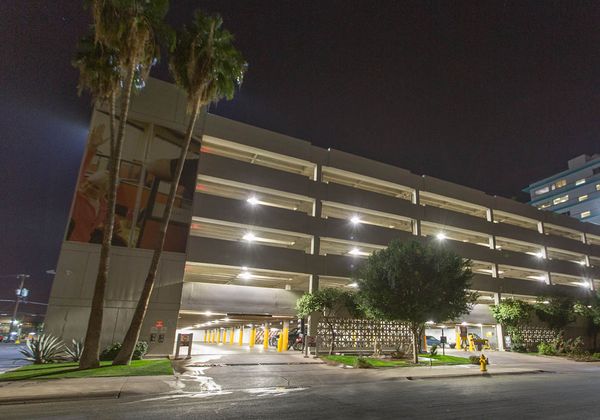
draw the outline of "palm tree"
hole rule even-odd
[[[153,288],[158,266],[163,249],[177,188],[193,134],[196,121],[201,107],[224,98],[233,99],[236,87],[241,84],[247,65],[241,54],[233,45],[233,35],[222,27],[223,23],[221,16],[208,16],[197,9],[190,27],[184,27],[177,34],[177,39],[171,51],[170,70],[177,84],[186,91],[188,96],[187,107],[189,119],[177,166],[172,179],[168,198],[161,222],[160,232],[146,280],[133,317],[119,353],[112,363],[115,365],[129,364],[138,339]]]
[[[78,94],[81,95],[84,91],[88,91],[92,98],[92,103],[101,105],[108,102],[109,106],[110,120],[110,146],[111,156],[114,145],[114,141],[116,122],[116,101],[119,94],[121,80],[118,62],[118,53],[99,42],[95,42],[93,35],[80,38],[75,56],[72,62],[73,66],[79,70]]]
[[[118,181],[118,171],[120,167],[125,131],[131,96],[134,87],[141,88],[159,53],[157,38],[162,31],[164,17],[168,9],[168,0],[90,0],[94,24],[95,42],[108,48],[117,53],[117,63],[121,78],[120,112],[117,131],[111,143],[111,153],[109,165],[109,186],[107,212],[104,222],[103,236],[99,264],[83,351],[79,365],[80,369],[94,368],[99,366],[99,351],[103,314],[104,298],[110,263],[110,253],[115,217],[115,209]],[[135,87],[135,80],[141,83]]]

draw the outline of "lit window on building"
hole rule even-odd
[[[578,201],[580,202],[584,201],[588,199],[588,195],[586,194],[587,195],[583,195],[579,197],[578,196]]]
[[[541,195],[546,193],[549,192],[549,187],[547,186],[544,187],[539,189],[534,192],[535,195]]]
[[[575,184],[576,186],[580,185],[585,184],[586,180],[584,179],[580,179],[576,181]]]
[[[552,189],[558,189],[563,187],[566,186],[567,182],[566,179],[563,179],[558,181],[553,184],[552,185]]]
[[[569,200],[569,196],[568,194],[560,197],[558,197],[553,200],[553,204],[556,205],[562,203],[563,203]]]
[[[585,211],[580,214],[581,219],[589,217],[591,215],[591,211],[587,210],[589,211]]]
[[[544,209],[550,207],[552,205],[551,202],[546,202],[544,203],[543,203],[539,205],[538,206],[539,209]]]

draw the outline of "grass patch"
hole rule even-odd
[[[432,365],[436,366],[470,364],[469,358],[462,358],[464,357],[437,355],[433,356],[424,354],[419,357],[428,357],[432,359],[432,363],[428,360],[420,360],[419,366],[428,366]],[[409,360],[389,360],[365,357],[364,359],[372,368],[391,367],[407,367],[416,366]],[[323,356],[322,359],[333,362],[339,363],[350,366],[355,366],[358,356],[350,355],[332,355],[330,356]]]
[[[420,354],[419,357],[426,357],[433,360],[431,364],[435,366],[446,365],[453,365],[470,364],[470,360],[467,358],[455,356],[447,355],[436,355],[432,356],[428,354]],[[419,362],[422,364],[430,365],[430,360],[424,360]]]
[[[157,360],[133,360],[129,366],[112,366],[110,361],[100,362],[100,368],[84,370],[78,370],[78,364],[73,362],[23,366],[15,370],[0,374],[0,381],[10,381],[32,379],[84,378],[93,377],[143,376],[164,375],[173,375],[171,363],[168,359],[159,359]]]

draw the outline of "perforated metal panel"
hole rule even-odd
[[[407,355],[412,354],[412,336],[410,330],[406,324],[394,321],[383,321],[359,319],[348,319],[334,318],[332,322],[335,333],[335,351],[350,351],[373,352],[375,346],[375,342],[380,343],[382,351],[387,352],[393,351],[399,348],[404,351]],[[321,320],[318,325],[318,343],[319,351],[324,351],[328,350],[331,344],[332,335],[329,326],[325,321]]]

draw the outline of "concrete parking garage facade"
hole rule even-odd
[[[141,339],[147,340],[154,333],[149,352],[156,354],[172,354],[176,331],[192,331],[202,340],[206,331],[217,330],[242,335],[242,343],[250,341],[250,330],[242,327],[293,320],[295,301],[303,293],[327,287],[355,288],[353,274],[369,254],[386,246],[392,240],[438,240],[458,254],[473,261],[472,289],[481,295],[472,313],[459,320],[474,325],[493,326],[488,306],[508,296],[531,300],[554,291],[583,298],[600,286],[600,227],[503,198],[428,176],[416,175],[406,170],[341,151],[316,147],[308,142],[206,113],[194,136],[203,142],[197,154],[198,166],[195,191],[189,215],[191,220],[185,253],[165,253]],[[64,241],[46,319],[47,330],[66,338],[81,338],[85,331],[100,246]],[[121,340],[132,313],[150,258],[150,250],[115,247],[108,294],[103,343]],[[170,84],[152,79],[142,94],[134,100],[130,119],[143,130],[160,127],[182,134],[185,128],[185,95]],[[493,167],[489,176],[502,176]],[[161,343],[156,340],[156,333],[162,333]]]

